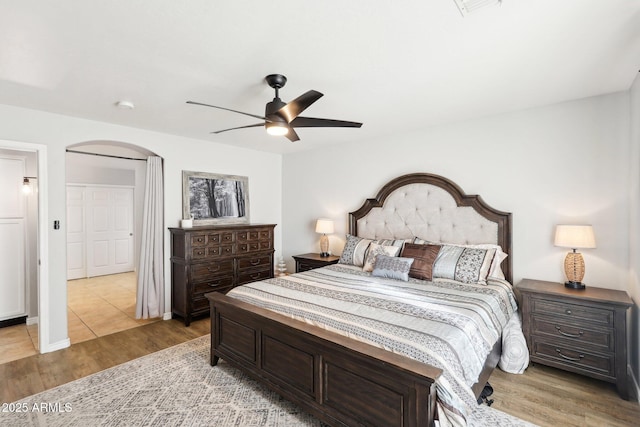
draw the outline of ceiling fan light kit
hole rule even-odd
[[[188,104],[204,106],[220,109],[260,119],[265,122],[211,132],[216,134],[232,130],[264,126],[270,135],[285,136],[292,142],[300,139],[294,129],[300,127],[345,127],[360,128],[362,123],[339,120],[305,117],[298,116],[311,105],[324,95],[320,92],[313,90],[308,91],[287,104],[279,98],[279,90],[287,83],[287,78],[280,74],[271,74],[264,77],[267,84],[276,91],[274,99],[266,104],[264,117],[223,107],[192,101],[187,101]]]

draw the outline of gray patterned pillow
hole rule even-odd
[[[369,246],[372,240],[359,237],[347,234],[347,240],[340,258],[339,264],[353,265],[361,267],[364,265],[366,254]]]
[[[414,260],[413,258],[393,257],[385,255],[377,255],[375,265],[371,276],[390,278],[399,280],[408,281],[409,275],[409,271]]]
[[[443,245],[433,265],[432,279],[441,278],[449,279],[465,283],[469,283],[486,284],[486,280],[496,251],[495,249],[481,249],[450,245]]]

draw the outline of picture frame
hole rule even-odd
[[[193,225],[237,224],[249,223],[249,196],[248,177],[244,176],[230,175],[202,172],[182,171],[183,189],[183,219],[193,219]]]

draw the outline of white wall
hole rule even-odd
[[[455,182],[468,194],[478,194],[493,207],[513,213],[513,261],[515,282],[525,277],[564,282],[563,262],[567,249],[553,247],[554,226],[559,223],[593,223],[598,249],[584,251],[586,266],[585,282],[589,285],[626,290],[628,274],[628,225],[629,215],[628,182],[629,130],[628,93],[619,93],[475,120],[430,128],[418,132],[340,146],[328,146],[324,149],[287,155],[283,158],[283,222],[286,226],[283,238],[283,249],[286,256],[308,251],[317,251],[318,239],[311,226],[318,216],[336,219],[336,233],[331,237],[333,253],[340,253],[347,228],[347,213],[358,208],[366,198],[375,196],[381,186],[394,177],[411,172],[427,172],[441,175]]]
[[[49,225],[48,230],[50,331],[49,340],[52,344],[67,341],[66,291],[65,162],[65,147],[78,143],[98,140],[119,141],[143,147],[164,158],[165,188],[165,226],[178,226],[182,210],[182,170],[188,170],[249,176],[251,222],[279,224],[276,228],[276,252],[281,250],[281,156],[217,144],[209,141],[191,139],[42,112],[0,105],[0,140],[16,141],[46,145],[48,165],[48,209]],[[166,312],[170,311],[170,244],[169,233],[165,232],[165,249]],[[53,230],[53,220],[61,220],[61,230]]]
[[[638,396],[640,396],[640,313],[637,306],[640,302],[640,73],[636,78],[630,91],[631,142],[632,152],[630,156],[630,188],[629,197],[631,205],[629,240],[630,238],[630,268],[629,293],[635,303],[632,312],[631,352],[632,357],[631,364]]]

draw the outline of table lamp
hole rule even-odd
[[[585,273],[585,264],[581,253],[575,250],[582,248],[594,248],[596,247],[593,229],[591,225],[557,225],[555,235],[554,245],[560,247],[565,247],[573,249],[567,255],[564,262],[565,273],[568,280],[564,287],[576,289],[585,289],[585,285],[581,282]]]
[[[325,257],[329,256],[329,240],[327,234],[332,234],[334,231],[334,225],[333,220],[329,219],[317,219],[316,225],[315,232],[322,234],[320,241],[320,256]]]

